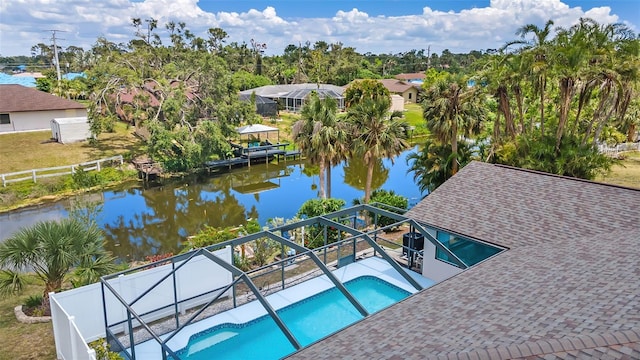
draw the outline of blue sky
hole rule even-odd
[[[244,12],[251,8],[261,9],[269,5],[276,7],[279,15],[283,17],[301,18],[314,17],[332,17],[339,10],[348,10],[356,8],[367,13],[372,16],[399,16],[411,14],[420,14],[425,6],[445,12],[451,11],[458,12],[464,9],[486,7],[490,6],[490,1],[470,0],[442,0],[432,1],[396,0],[287,0],[274,1],[253,0],[205,0],[198,3],[203,10],[214,12],[222,11],[237,12]],[[611,1],[593,0],[573,0],[562,2],[568,5],[585,9],[602,6],[609,6],[615,14],[619,16],[621,20],[626,20],[640,26],[640,0],[615,0]]]
[[[267,44],[267,54],[280,54],[287,45],[316,41],[341,42],[361,53],[395,53],[430,47],[436,54],[447,48],[453,52],[465,52],[499,47],[516,38],[515,32],[521,26],[531,23],[541,26],[551,18],[557,26],[568,27],[576,23],[580,17],[590,17],[601,23],[624,22],[637,34],[640,30],[640,0],[502,0],[480,1],[446,0],[430,1],[404,0],[186,0],[24,0],[17,1],[0,0],[0,55],[29,55],[31,46],[40,43],[51,43],[49,29],[63,30],[59,35],[59,45],[91,48],[99,35],[117,43],[126,43],[133,37],[134,31],[130,19],[134,17],[158,19],[161,26],[157,32],[166,40],[167,32],[163,25],[169,21],[184,22],[193,33],[205,37],[207,28],[222,27],[229,35],[227,42],[250,43],[251,39]]]

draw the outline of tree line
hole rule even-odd
[[[237,101],[237,91],[264,85],[307,82],[349,84],[355,79],[376,79],[404,72],[426,72],[421,94],[425,126],[431,134],[422,152],[412,155],[414,174],[425,190],[432,189],[472,159],[476,159],[591,179],[611,165],[609,159],[599,156],[594,144],[604,141],[634,141],[638,127],[638,65],[639,41],[637,35],[622,24],[600,24],[586,17],[570,28],[555,27],[551,20],[541,27],[531,24],[522,26],[511,41],[500,48],[455,55],[445,49],[440,55],[421,49],[395,54],[359,54],[356,49],[340,43],[311,42],[288,45],[281,55],[265,56],[267,45],[253,38],[249,43],[227,43],[228,35],[222,28],[210,28],[204,37],[196,36],[183,22],[166,24],[162,33],[156,19],[132,19],[133,41],[118,44],[100,37],[88,52],[75,47],[60,51],[60,55],[72,68],[85,70],[88,76],[81,81],[86,88],[79,91],[91,101],[92,130],[96,134],[110,130],[117,119],[128,121],[137,127],[144,124],[150,153],[170,170],[180,171],[192,168],[210,158],[227,156],[231,150],[225,140],[239,124],[259,121],[250,104]],[[33,47],[33,61],[45,62],[51,55],[51,48],[39,43]],[[318,157],[318,162],[332,163],[340,159]],[[71,92],[54,86],[60,93]]]

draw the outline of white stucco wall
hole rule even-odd
[[[436,259],[436,246],[425,238],[424,244],[423,257],[422,275],[433,280],[437,283],[447,279],[463,271],[464,270],[440,260]],[[435,229],[426,228],[427,232],[436,239],[437,234]]]
[[[412,103],[417,103],[418,89],[414,88],[409,88],[411,89],[406,90],[402,95],[406,103],[407,102]],[[409,93],[410,95],[411,93],[411,99],[410,97]]]
[[[87,117],[87,109],[68,109],[66,110],[34,111],[32,112],[14,112],[9,114],[11,123],[0,125],[0,132],[12,132],[38,130],[50,130],[51,128],[50,121],[55,118],[78,117]]]
[[[422,275],[437,282],[440,282],[449,278],[463,271],[464,270],[440,260],[436,259],[436,247],[430,241],[425,241],[425,245],[423,253],[423,268]]]

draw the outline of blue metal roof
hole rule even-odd
[[[10,84],[14,84],[21,85],[27,87],[36,87],[36,82],[34,77],[18,77],[9,75],[4,73],[0,73],[0,84],[5,85]]]

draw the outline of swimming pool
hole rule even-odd
[[[259,318],[243,324],[221,324],[191,336],[187,346],[175,353],[183,360],[218,359],[278,359],[295,351],[295,349],[277,326],[270,316],[263,316]],[[302,346],[306,346],[363,318],[362,316],[338,289],[334,287],[281,309],[277,311],[278,314]],[[374,276],[362,276],[346,282],[345,286],[369,313],[376,312],[407,297],[410,293]]]

